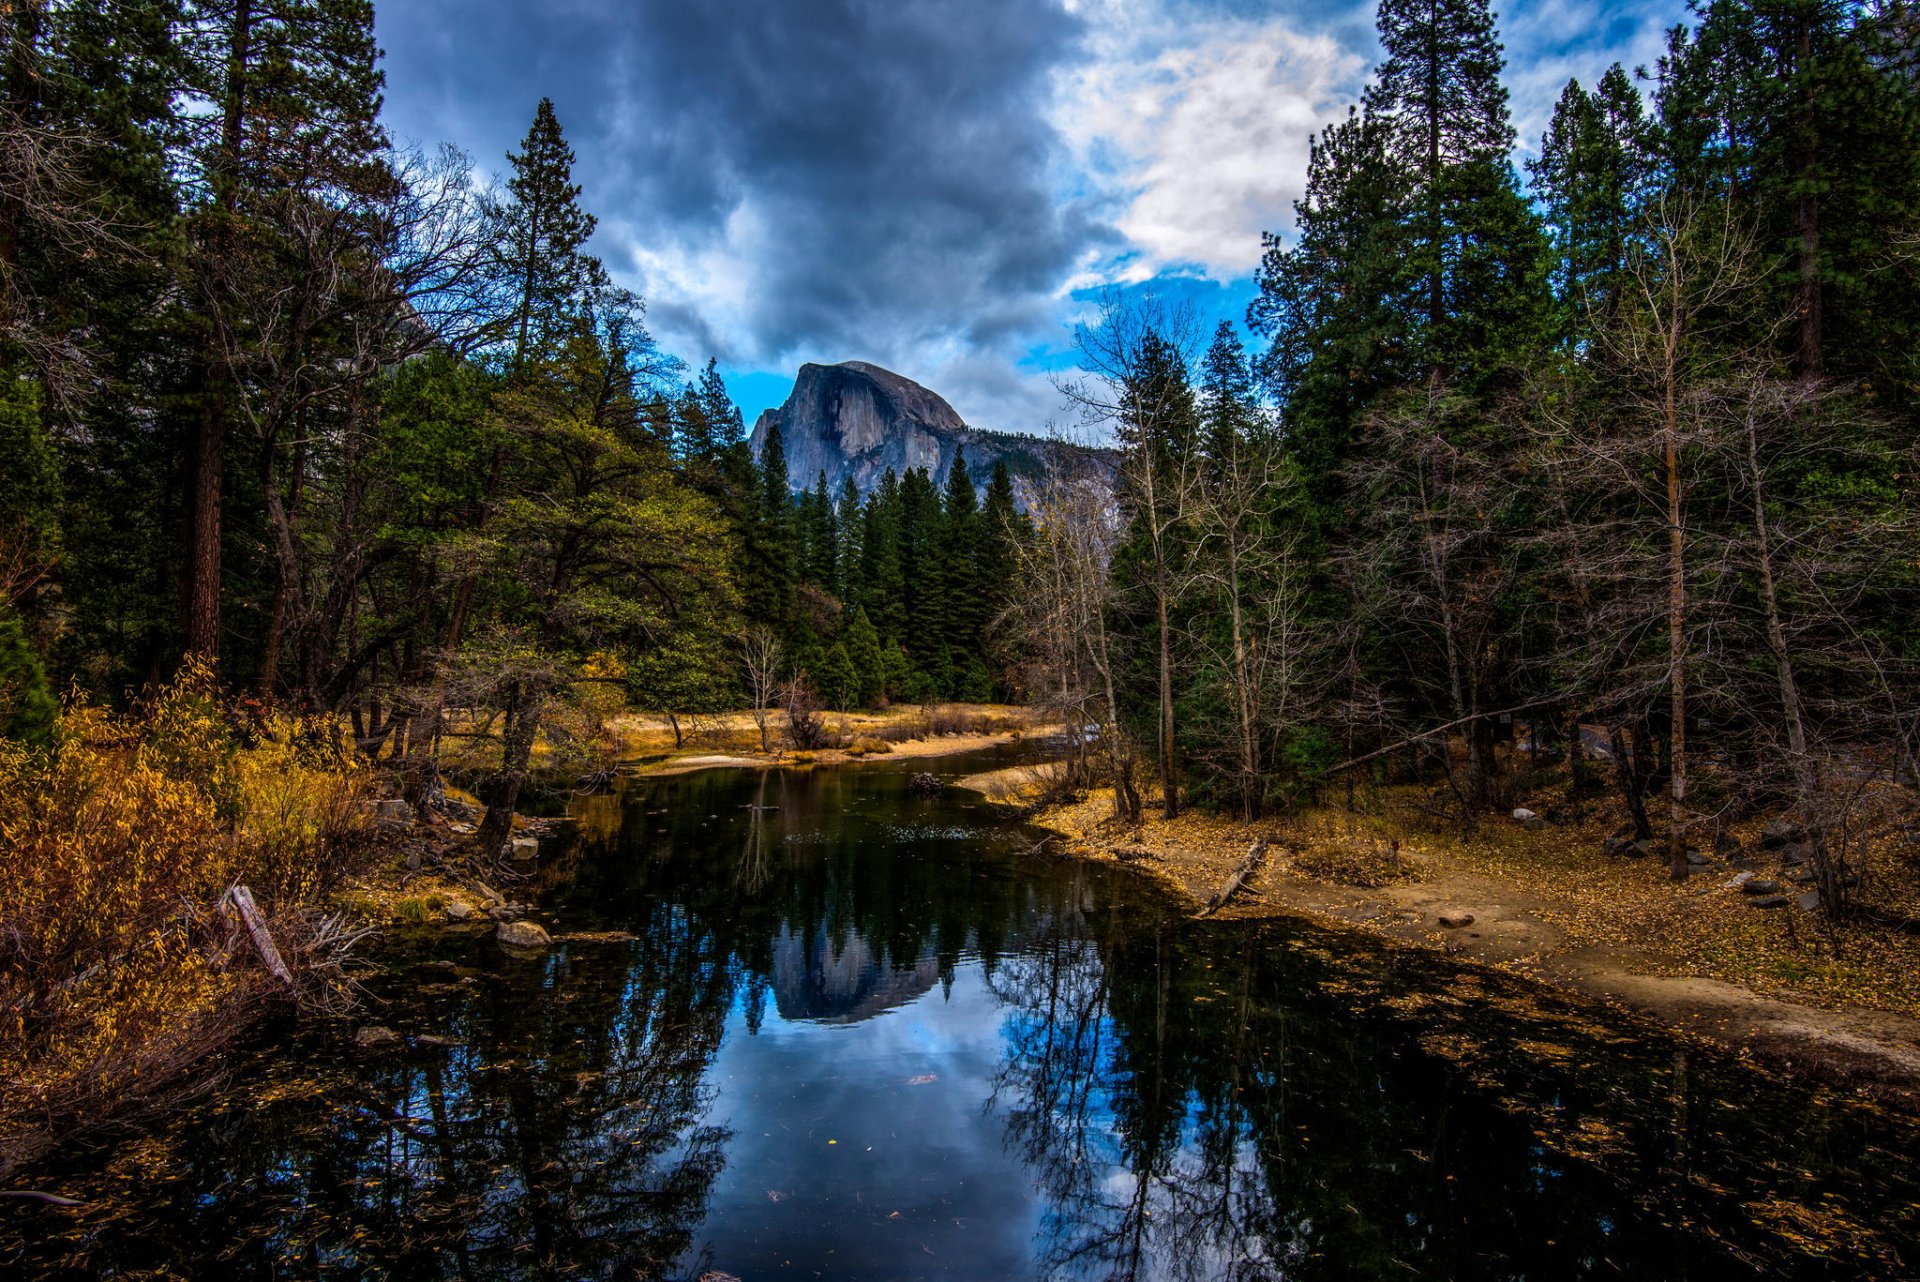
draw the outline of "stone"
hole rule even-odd
[[[1759,909],[1781,909],[1788,906],[1789,900],[1784,895],[1769,895],[1756,897],[1748,901],[1752,907]]]
[[[1473,913],[1461,911],[1441,912],[1438,916],[1439,926],[1450,929],[1458,929],[1472,925],[1476,919]]]
[[[1779,882],[1771,879],[1753,879],[1744,883],[1741,888],[1744,893],[1750,895],[1773,895],[1778,893],[1781,888]]]
[[[1716,833],[1713,844],[1714,855],[1726,859],[1730,859],[1742,853],[1744,848],[1742,842],[1736,837],[1723,831]]]
[[[1726,887],[1732,889],[1740,889],[1753,880],[1754,874],[1749,871],[1737,873],[1725,883]]]
[[[537,923],[521,920],[502,921],[497,925],[495,934],[498,942],[507,948],[532,949],[544,949],[551,946],[552,940],[547,931]]]
[[[978,478],[990,475],[996,462],[1004,460],[1014,476],[1046,474],[1050,463],[1077,464],[1109,484],[1118,460],[1115,452],[1032,437],[974,431],[938,394],[892,371],[859,360],[832,365],[802,364],[785,403],[762,414],[753,427],[750,444],[757,455],[773,428],[779,428],[792,478],[812,478],[824,471],[829,492],[836,493],[850,479],[862,495],[869,493],[890,467],[898,476],[915,467],[928,467],[936,487],[943,485],[956,457],[964,455],[969,471]]]
[[[1603,844],[1603,853],[1609,856],[1628,856],[1631,852],[1632,843],[1627,838],[1615,835],[1607,837]]]
[[[938,795],[943,789],[943,785],[938,777],[930,773],[924,772],[914,773],[909,782],[909,791],[918,795]]]
[[[1657,852],[1655,843],[1650,840],[1641,840],[1630,843],[1626,854],[1631,858],[1644,858],[1654,856]]]
[[[531,860],[538,856],[539,843],[537,838],[521,836],[512,838],[510,844],[511,857],[517,860]]]
[[[1780,848],[1780,861],[1782,867],[1794,867],[1804,865],[1812,859],[1813,847],[1806,843],[1794,843]]]
[[[355,1046],[364,1050],[380,1049],[390,1047],[399,1043],[400,1039],[399,1034],[392,1029],[384,1026],[372,1025],[362,1027],[356,1031],[354,1038]]]
[[[1538,817],[1534,811],[1526,808],[1517,808],[1512,811],[1512,818],[1517,821],[1524,822]]]
[[[375,808],[375,818],[384,821],[413,822],[416,817],[413,807],[403,799],[385,799],[377,802]]]
[[[1820,907],[1821,897],[1818,891],[1810,891],[1794,897],[1794,904],[1803,911],[1811,911]]]
[[[1686,853],[1686,860],[1689,865],[1699,867],[1710,865],[1712,861],[1711,857],[1696,849],[1689,849]]]
[[[1804,826],[1786,819],[1774,819],[1765,825],[1762,832],[1761,845],[1763,849],[1776,849],[1803,841],[1806,836],[1806,830]]]
[[[1794,867],[1788,869],[1784,875],[1787,881],[1802,885],[1811,884],[1816,880],[1816,874],[1808,867]]]
[[[475,910],[472,905],[463,900],[456,899],[449,902],[444,909],[447,919],[454,922],[466,922],[474,916]]]
[[[452,1048],[464,1045],[459,1040],[435,1034],[423,1034],[414,1038],[414,1046],[424,1048]]]

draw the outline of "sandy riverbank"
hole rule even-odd
[[[1644,1013],[1678,1030],[1869,1095],[1920,1108],[1920,939],[1886,932],[1853,931],[1829,937],[1814,913],[1754,910],[1723,867],[1676,886],[1657,862],[1601,856],[1606,820],[1536,832],[1501,819],[1466,837],[1414,830],[1381,816],[1364,819],[1327,809],[1251,825],[1192,811],[1171,822],[1152,815],[1136,829],[1112,824],[1110,796],[1099,792],[1080,802],[1044,809],[1032,821],[1060,835],[1059,850],[1081,857],[1122,862],[1162,881],[1199,910],[1236,870],[1256,837],[1268,837],[1270,854],[1244,890],[1217,914],[1223,918],[1295,916],[1410,946],[1437,950]],[[1003,804],[1022,804],[1036,793],[1032,770],[995,771],[962,782]]]

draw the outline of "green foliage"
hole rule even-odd
[[[49,687],[43,666],[30,643],[22,619],[0,606],[0,737],[14,740],[35,748],[51,747],[60,707]]]

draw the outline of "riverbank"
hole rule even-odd
[[[1612,824],[1604,813],[1568,826],[1491,821],[1470,835],[1436,831],[1408,820],[1391,797],[1370,817],[1325,807],[1251,825],[1193,810],[1170,822],[1151,813],[1138,828],[1115,827],[1108,793],[1094,793],[1079,802],[1043,808],[1032,821],[1058,835],[1060,850],[1079,857],[1123,862],[1163,882],[1198,910],[1227,883],[1260,837],[1269,843],[1264,861],[1218,917],[1295,916],[1476,962],[1649,1015],[1672,1028],[1843,1088],[1916,1109],[1920,1102],[1920,939],[1895,932],[1851,928],[1831,933],[1813,912],[1755,909],[1730,867],[1716,862],[1682,884],[1670,881],[1661,862],[1600,854]],[[1002,770],[962,782],[1005,804],[1018,804],[1038,789]],[[1757,826],[1742,842],[1757,853]]]
[[[644,777],[680,774],[711,768],[763,768],[835,764],[875,758],[912,759],[951,756],[1058,731],[1059,727],[1038,724],[1027,709],[1013,705],[951,704],[928,709],[910,705],[882,711],[821,714],[826,734],[824,745],[807,751],[789,747],[785,713],[776,710],[768,713],[767,750],[761,751],[759,727],[750,712],[742,711],[706,717],[675,732],[671,720],[658,714],[629,713],[613,720],[611,727],[621,747],[623,773]]]

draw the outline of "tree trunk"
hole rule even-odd
[[[1669,334],[1664,398],[1668,549],[1668,635],[1670,654],[1670,778],[1668,850],[1670,874],[1677,881],[1689,875],[1686,857],[1688,768],[1686,750],[1686,632],[1687,602],[1682,490],[1679,471],[1678,365],[1679,325],[1677,308]]]
[[[1168,594],[1162,569],[1157,593],[1159,644],[1158,656],[1160,777],[1163,794],[1164,816],[1170,820],[1178,817],[1179,805],[1174,755],[1174,715]]]
[[[540,724],[540,695],[517,681],[508,697],[503,732],[502,764],[499,770],[488,782],[486,799],[488,807],[478,835],[481,851],[494,858],[504,855],[511,835],[514,812],[528,771],[532,747]]]

